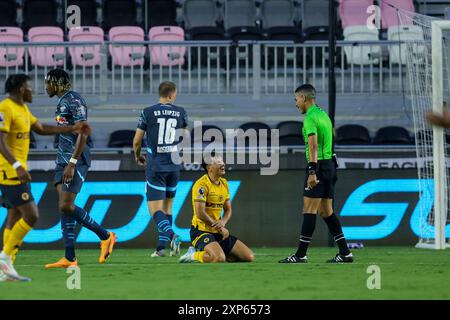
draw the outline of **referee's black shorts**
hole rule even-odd
[[[304,191],[303,196],[311,198],[334,199],[334,193],[335,185],[337,181],[337,168],[336,164],[334,160],[330,159],[331,160],[319,160],[317,168],[317,178],[319,182],[313,189],[309,189],[307,185],[308,176],[308,171],[306,168],[306,174],[304,184]]]

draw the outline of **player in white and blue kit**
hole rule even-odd
[[[178,152],[178,141],[176,141],[176,130],[187,127],[187,113],[183,108],[173,105],[177,96],[176,84],[167,81],[160,84],[159,89],[160,100],[158,104],[145,108],[140,116],[133,143],[135,158],[138,164],[146,167],[146,191],[149,211],[158,228],[158,245],[151,257],[158,257],[165,256],[166,243],[170,241],[170,256],[179,256],[181,239],[174,232],[172,228],[172,206],[180,174],[180,164],[174,163],[172,156]],[[146,134],[147,146],[147,157],[141,156],[141,142]]]
[[[54,184],[58,190],[59,200],[58,207],[61,214],[61,224],[65,248],[65,256],[55,263],[47,264],[45,268],[65,268],[77,265],[74,246],[75,238],[75,228],[77,222],[95,233],[101,241],[101,251],[98,263],[104,263],[112,252],[117,237],[113,232],[109,232],[93,220],[87,212],[74,204],[77,195],[80,191],[91,163],[90,150],[92,146],[87,134],[71,134],[59,134]],[[55,114],[55,118],[58,126],[64,126],[73,125],[78,122],[87,121],[87,106],[85,100],[76,92],[70,90],[71,85],[69,75],[63,69],[53,69],[46,75],[46,91],[50,97],[57,96],[59,99]]]

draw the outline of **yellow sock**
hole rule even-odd
[[[5,245],[8,240],[11,230],[12,229],[6,229],[5,227],[3,237],[3,244]],[[23,240],[21,241],[20,241],[18,245],[19,247],[23,244]]]
[[[199,252],[195,252],[194,255],[194,260],[201,262],[199,263],[204,263],[203,257],[205,253],[205,251],[201,251]]]
[[[5,228],[3,234],[3,245],[4,247],[7,242],[11,231],[11,229]]]
[[[17,246],[19,246],[23,239],[26,235],[32,228],[25,222],[23,218],[21,218],[13,227],[10,232],[8,240],[5,245],[3,251],[8,255],[12,255]]]

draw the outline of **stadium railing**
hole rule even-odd
[[[156,93],[160,81],[171,80],[177,83],[180,94],[248,94],[259,100],[263,95],[280,95],[292,92],[299,83],[313,82],[319,92],[327,92],[328,79],[328,41],[307,42],[300,44],[282,41],[242,41],[238,42],[224,41],[140,42],[106,42],[96,42],[0,43],[0,53],[11,60],[19,53],[20,49],[24,49],[23,60],[12,66],[0,66],[0,87],[6,76],[12,73],[23,72],[30,74],[34,79],[35,95],[45,95],[43,76],[56,65],[69,70],[72,75],[74,89],[83,94],[95,94],[106,100],[109,95],[143,94]],[[338,94],[359,94],[363,93],[382,94],[402,94],[408,91],[409,82],[405,81],[406,65],[390,63],[389,58],[389,51],[399,47],[400,41],[337,41],[337,68],[336,72]],[[41,47],[41,54],[53,56],[54,64],[37,67],[31,63],[29,48],[35,50]],[[86,60],[93,59],[95,55],[100,55],[99,63],[76,65],[70,57],[75,50],[82,50]],[[64,47],[64,52],[52,55],[56,47]],[[114,47],[114,58],[111,56]],[[161,55],[167,55],[162,60]]]

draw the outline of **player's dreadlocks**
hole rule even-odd
[[[31,79],[28,75],[24,74],[13,74],[8,77],[5,83],[5,93],[13,93],[17,92],[22,85],[27,81],[31,80]]]
[[[56,86],[58,91],[66,91],[70,89],[71,85],[70,78],[67,72],[62,69],[56,68],[57,69],[50,70],[45,78],[46,81],[51,83],[55,85]]]

